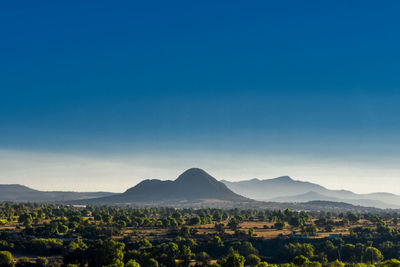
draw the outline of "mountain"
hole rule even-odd
[[[307,193],[307,192],[311,191],[318,192],[324,189],[322,186],[315,184],[307,182],[299,181],[294,180],[288,176],[284,176],[276,178],[265,180],[254,179],[236,182],[231,182],[224,180],[220,181],[226,185],[233,191],[237,193],[254,199],[261,200],[268,200],[284,196],[289,196]]]
[[[280,197],[275,198],[270,201],[285,202],[307,202],[320,200],[318,201],[340,202],[344,202],[349,204],[362,206],[366,207],[389,208],[400,208],[399,205],[385,203],[379,200],[369,199],[356,198],[352,199],[353,198],[348,198],[344,199],[336,197],[328,196],[319,193],[317,192],[311,191],[306,193],[292,196]]]
[[[338,198],[325,196],[317,192],[311,191],[306,193],[292,196],[289,196],[279,197],[271,199],[271,201],[282,202],[306,202],[319,200],[324,201],[331,201],[338,202],[342,201]]]
[[[205,207],[248,208],[265,208],[274,209],[287,207],[298,210],[326,210],[328,205],[332,211],[342,209],[349,210],[372,210],[367,207],[400,209],[400,196],[388,193],[357,194],[346,190],[330,190],[317,184],[295,180],[287,176],[264,180],[254,179],[239,182],[219,181],[201,169],[193,168],[184,172],[176,180],[145,180],[133,187],[120,194],[104,192],[76,192],[54,191],[41,191],[17,184],[0,185],[0,201],[29,202],[61,202],[79,204],[131,204],[143,206]]]
[[[232,191],[241,195],[261,201],[294,202],[305,202],[317,200],[328,201],[336,201],[349,203],[355,205],[367,206],[381,208],[400,208],[400,196],[388,193],[357,194],[347,190],[330,190],[320,185],[308,182],[295,180],[287,176],[283,176],[277,178],[261,180],[259,179],[254,179],[236,182],[231,182],[224,180],[221,181],[229,187]]]
[[[4,184],[0,186],[0,201],[26,202],[56,202],[82,199],[95,198],[113,195],[115,193],[103,192],[82,192],[60,191],[41,191],[30,188],[22,185],[16,184]]]
[[[145,180],[121,194],[95,199],[88,200],[86,203],[124,204],[139,203],[152,203],[156,205],[177,202],[204,202],[217,201],[233,202],[250,201],[250,200],[233,192],[224,184],[218,181],[203,170],[197,168],[193,168],[184,172],[175,180],[158,180],[154,179],[150,180]]]

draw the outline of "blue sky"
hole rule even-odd
[[[287,156],[299,159],[305,156],[316,159],[323,157],[335,167],[340,159],[351,157],[369,166],[372,159],[399,157],[400,107],[400,70],[399,2],[394,1],[273,1],[121,1],[117,3],[110,1],[21,1],[0,4],[0,150],[75,155],[79,154],[125,156],[162,155],[198,152],[218,161],[217,152],[232,156],[244,154],[253,157]],[[329,183],[332,178],[319,174],[320,183]],[[388,169],[375,159],[375,168]],[[33,181],[40,183],[39,173],[32,176]],[[194,166],[201,161],[192,154]],[[9,182],[11,176],[6,175],[2,182]],[[176,162],[175,170],[185,167]],[[249,162],[245,170],[252,170]],[[221,172],[222,176],[234,175]]]

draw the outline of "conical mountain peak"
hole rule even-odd
[[[167,201],[196,201],[210,199],[215,199],[227,201],[248,201],[248,199],[233,192],[224,184],[220,182],[203,170],[198,168],[191,168],[182,173],[175,181],[167,180],[145,180],[120,195],[111,197],[104,199],[107,202],[125,203],[142,202]]]
[[[216,179],[203,170],[199,168],[190,168],[181,174],[175,181],[178,182],[182,183],[183,182],[195,182],[208,181],[208,182],[212,181],[216,181]]]

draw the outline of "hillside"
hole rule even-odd
[[[317,200],[328,201],[340,201],[356,205],[368,206],[380,208],[400,208],[400,196],[388,193],[357,194],[347,190],[331,190],[317,184],[308,182],[295,180],[287,176],[283,176],[277,178],[261,180],[259,179],[254,179],[236,182],[222,181],[225,184],[234,192],[253,199],[261,201],[295,202],[305,202]]]
[[[26,202],[54,202],[74,200],[93,198],[95,198],[113,195],[115,193],[103,192],[83,192],[61,191],[41,191],[30,188],[22,185],[16,184],[4,184],[0,186],[0,201]]]
[[[129,203],[152,203],[156,205],[161,203],[176,202],[196,202],[200,201],[204,202],[217,201],[235,202],[248,201],[250,200],[233,192],[224,184],[218,181],[203,170],[197,168],[193,168],[184,172],[175,180],[145,180],[121,194],[107,197],[89,200],[86,202],[91,203],[124,204]]]

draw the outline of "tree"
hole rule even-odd
[[[330,267],[344,267],[345,265],[345,264],[337,259],[335,261],[330,263],[329,266]]]
[[[9,251],[0,251],[0,266],[8,267],[9,266],[13,266],[13,263],[14,259],[12,255]]]
[[[359,220],[359,216],[356,214],[350,212],[347,214],[347,218],[350,222],[355,223]]]
[[[301,219],[299,219],[301,218],[296,216],[294,217],[289,218],[289,220],[288,221],[291,227],[300,227],[303,223]]]
[[[201,221],[200,217],[196,216],[191,218],[190,217],[189,224],[192,225],[198,225],[202,222]]]
[[[400,261],[396,259],[390,259],[392,260],[388,260],[381,264],[380,266],[385,267],[400,267]]]
[[[231,254],[226,257],[227,258],[222,259],[221,263],[221,267],[244,267],[245,259],[244,257],[237,253],[231,253]]]
[[[302,255],[298,255],[300,256],[296,256],[293,260],[293,263],[298,266],[304,266],[305,264],[310,262],[308,258]]]
[[[200,262],[205,266],[208,266],[208,263],[210,259],[210,256],[205,252],[200,252],[196,257],[196,259]]]
[[[240,254],[245,256],[246,257],[251,254],[257,255],[258,254],[258,250],[255,248],[253,246],[251,242],[246,241],[241,243],[239,244],[241,245],[236,246]]]
[[[229,221],[228,226],[229,227],[234,231],[236,231],[238,229],[240,222],[238,219],[233,218]]]
[[[39,254],[40,255],[59,253],[62,251],[63,241],[52,238],[47,239],[43,238],[37,238],[32,240],[31,247],[30,249],[34,252]]]
[[[297,256],[303,256],[307,258],[312,258],[314,255],[314,248],[311,244],[289,243],[289,244],[285,246],[285,251],[290,260],[292,260]]]
[[[190,261],[193,255],[193,253],[191,251],[190,247],[184,245],[180,251],[179,253],[179,257],[182,261],[183,259],[183,265],[185,266],[189,266]]]
[[[90,249],[89,254],[89,266],[105,266],[109,265],[114,266],[123,266],[123,261],[125,244],[123,243],[117,242],[113,240],[109,240],[104,242],[101,242],[96,246]]]
[[[140,267],[140,264],[134,260],[132,259],[128,261],[125,265],[125,267]]]
[[[87,260],[86,258],[86,254],[87,246],[81,239],[77,239],[77,240],[70,242],[67,249],[67,253],[64,256],[64,264],[76,264],[84,266]]]
[[[225,225],[222,223],[216,223],[215,225],[215,229],[219,235],[223,235],[225,231]]]
[[[318,230],[317,226],[313,224],[310,224],[305,226],[303,231],[306,233],[307,233],[311,235],[316,235],[316,234]]]
[[[214,236],[214,237],[210,239],[208,243],[214,248],[220,248],[224,246],[224,244],[221,238],[217,235]]]
[[[383,260],[384,257],[378,249],[374,247],[367,247],[365,251],[365,259],[372,264],[374,264],[376,262]]]
[[[36,260],[36,264],[39,266],[46,266],[48,263],[48,259],[45,257],[38,257]]]
[[[150,258],[147,263],[146,266],[151,267],[158,267],[159,265],[157,261],[158,260],[153,259],[155,258]]]
[[[276,222],[274,225],[274,228],[278,230],[282,230],[285,226],[285,222],[281,221],[278,221],[280,222]]]
[[[345,244],[342,248],[340,252],[342,257],[342,260],[345,261],[356,262],[357,260],[357,258],[359,258],[361,262],[362,255],[358,255],[356,252],[356,248],[355,245],[351,244]]]
[[[24,213],[20,215],[18,219],[19,222],[24,224],[26,226],[31,224],[33,220],[31,214],[25,213]]]
[[[183,227],[182,225],[180,232],[182,236],[186,237],[190,236],[190,227],[185,225]]]
[[[258,266],[259,265],[261,261],[259,257],[258,256],[254,254],[251,254],[246,257],[246,265],[254,266]]]
[[[248,231],[249,237],[253,237],[254,233],[254,228],[250,228]]]

